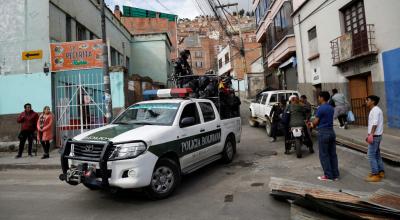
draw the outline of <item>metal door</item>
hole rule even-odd
[[[90,70],[57,72],[55,79],[56,115],[56,143],[61,148],[66,140],[86,131],[105,125],[105,104],[103,96],[104,94],[104,85],[102,71],[101,69],[92,69]]]

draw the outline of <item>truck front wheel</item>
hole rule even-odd
[[[271,122],[267,117],[266,123],[265,121],[265,126],[266,132],[269,137],[271,137],[272,133],[272,126]]]
[[[153,172],[151,181],[149,186],[147,187],[146,192],[149,198],[157,200],[166,198],[171,195],[176,188],[180,184],[181,176],[179,171],[179,167],[176,162],[170,159],[166,158],[161,158],[157,163],[155,167]]]

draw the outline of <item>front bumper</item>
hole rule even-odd
[[[71,144],[93,144],[93,142],[77,141],[67,141],[61,153],[61,164],[63,173],[60,175],[60,179],[63,180],[72,185],[76,185],[80,183],[97,186],[103,188],[115,187],[122,188],[138,188],[150,185],[150,183],[154,167],[158,159],[158,157],[152,153],[147,151],[135,158],[130,159],[116,160],[109,161],[108,159],[112,152],[113,146],[113,142],[105,142],[99,159],[77,157],[71,156]]]

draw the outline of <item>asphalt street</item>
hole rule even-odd
[[[294,153],[285,156],[282,137],[275,143],[270,143],[263,128],[257,128],[249,127],[247,121],[248,104],[242,103],[242,109],[243,127],[242,140],[237,149],[237,155],[231,164],[214,163],[183,178],[181,185],[174,195],[167,199],[159,201],[149,201],[142,192],[122,191],[114,194],[109,192],[88,190],[83,186],[70,186],[58,180],[59,170],[52,169],[46,170],[27,170],[13,169],[0,171],[0,219],[133,219],[290,219],[290,209],[289,204],[277,201],[269,196],[268,182],[272,176],[285,178],[333,187],[361,191],[373,191],[383,188],[400,193],[400,168],[385,163],[387,176],[382,183],[365,183],[364,178],[369,172],[369,166],[365,155],[342,147],[337,148],[341,177],[339,181],[333,182],[321,182],[317,180],[317,176],[323,174],[319,163],[317,145],[315,154],[309,154],[305,147],[303,158],[297,159]]]

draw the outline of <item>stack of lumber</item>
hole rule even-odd
[[[269,184],[270,193],[274,198],[290,202],[292,219],[320,219],[309,215],[313,212],[336,219],[400,219],[400,195],[386,190],[381,189],[372,193],[351,191],[321,186],[302,182],[272,177]]]

